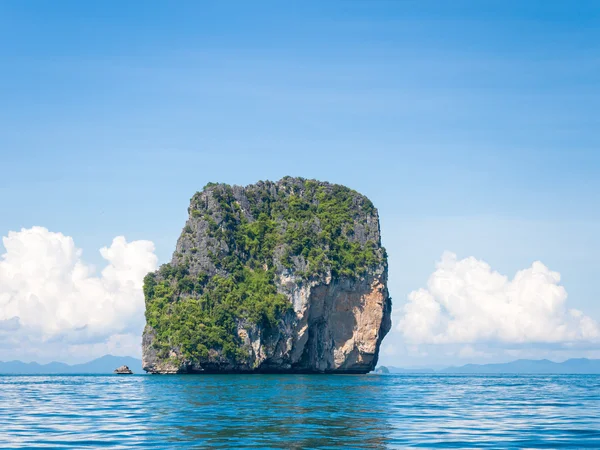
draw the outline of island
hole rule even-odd
[[[146,326],[142,337],[142,364],[145,371],[158,374],[183,373],[368,373],[376,367],[380,345],[391,326],[391,301],[387,285],[388,270],[387,255],[381,243],[378,211],[368,198],[344,186],[300,178],[286,177],[276,182],[265,181],[244,187],[210,183],[192,197],[187,218],[171,261],[145,277],[144,284]]]

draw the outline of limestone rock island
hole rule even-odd
[[[146,325],[143,336],[143,369],[151,373],[366,373],[376,368],[380,343],[391,327],[391,301],[387,286],[387,255],[381,244],[378,212],[368,198],[344,186],[297,178],[287,177],[277,182],[261,182],[244,187],[211,183],[192,197],[187,221],[179,238],[171,262],[145,277]]]

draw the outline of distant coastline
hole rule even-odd
[[[374,373],[385,374],[385,368],[392,374],[600,374],[600,359],[577,358],[579,359],[570,359],[563,362],[554,362],[546,359],[540,360],[518,360],[506,363],[486,364],[469,364],[461,366],[453,366],[436,370],[429,368],[405,368],[379,365]],[[0,375],[44,375],[67,374],[113,374],[115,368],[125,365],[132,369],[134,374],[144,374],[141,359],[109,355],[106,355],[86,363],[70,365],[65,363],[55,362],[44,364],[33,362],[27,363],[19,361],[0,362]]]
[[[426,368],[402,368],[391,366],[378,366],[387,368],[391,374],[398,373],[431,374],[435,373],[442,374],[600,374],[600,359],[575,358],[567,360],[563,362],[554,362],[546,359],[538,360],[530,360],[522,359],[506,363],[480,364],[468,364],[461,366],[453,366],[438,370]]]
[[[141,359],[137,359],[132,357],[126,357],[106,355],[86,363],[70,365],[62,362],[52,362],[45,364],[41,364],[34,362],[26,363],[19,361],[0,362],[0,375],[11,375],[15,374],[32,375],[74,374],[112,374],[116,368],[124,365],[129,367],[134,374],[143,374]]]

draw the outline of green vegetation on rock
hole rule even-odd
[[[264,182],[241,189],[222,184],[208,183],[203,192],[194,194],[190,207],[190,217],[182,233],[173,261],[145,277],[146,320],[155,332],[154,345],[161,358],[167,358],[172,348],[187,361],[227,360],[241,363],[249,354],[237,332],[241,325],[246,329],[253,326],[263,334],[276,333],[283,317],[292,307],[288,298],[277,291],[277,276],[286,272],[294,275],[298,283],[324,278],[329,272],[334,277],[360,278],[369,268],[379,265],[386,256],[380,245],[364,236],[355,236],[356,229],[365,230],[366,220],[372,220],[376,212],[371,202],[365,197],[345,187],[303,179],[285,178],[278,183]]]
[[[144,291],[147,303],[146,316],[147,322],[157,333],[155,345],[159,350],[166,351],[174,344],[187,359],[206,359],[209,355],[209,349],[220,350],[226,357],[237,359],[244,357],[236,331],[236,320],[242,318],[266,329],[276,326],[278,317],[290,306],[285,296],[278,294],[272,281],[273,275],[270,271],[243,269],[239,276],[226,278],[220,275],[215,275],[209,279],[204,272],[195,278],[180,267],[173,269],[172,265],[164,265],[161,269],[162,281],[158,281],[155,274],[146,275],[144,282]],[[164,278],[164,272],[168,272],[168,276]]]

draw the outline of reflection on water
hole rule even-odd
[[[600,447],[600,376],[455,376],[449,375],[331,376],[265,375],[237,376],[197,375],[190,376],[0,376],[0,447],[113,447],[170,448],[174,447],[337,448],[452,447]]]
[[[161,389],[161,395],[171,398],[171,402],[153,401],[154,414],[159,417],[156,432],[172,444],[194,442],[226,448],[232,446],[247,446],[291,448],[312,448],[322,446],[338,446],[383,448],[390,430],[386,420],[385,405],[381,402],[383,386],[370,377],[357,377],[252,375],[248,376],[182,376],[170,378],[167,385],[161,377],[151,377],[158,383],[145,383],[146,396],[150,398],[156,389]]]

